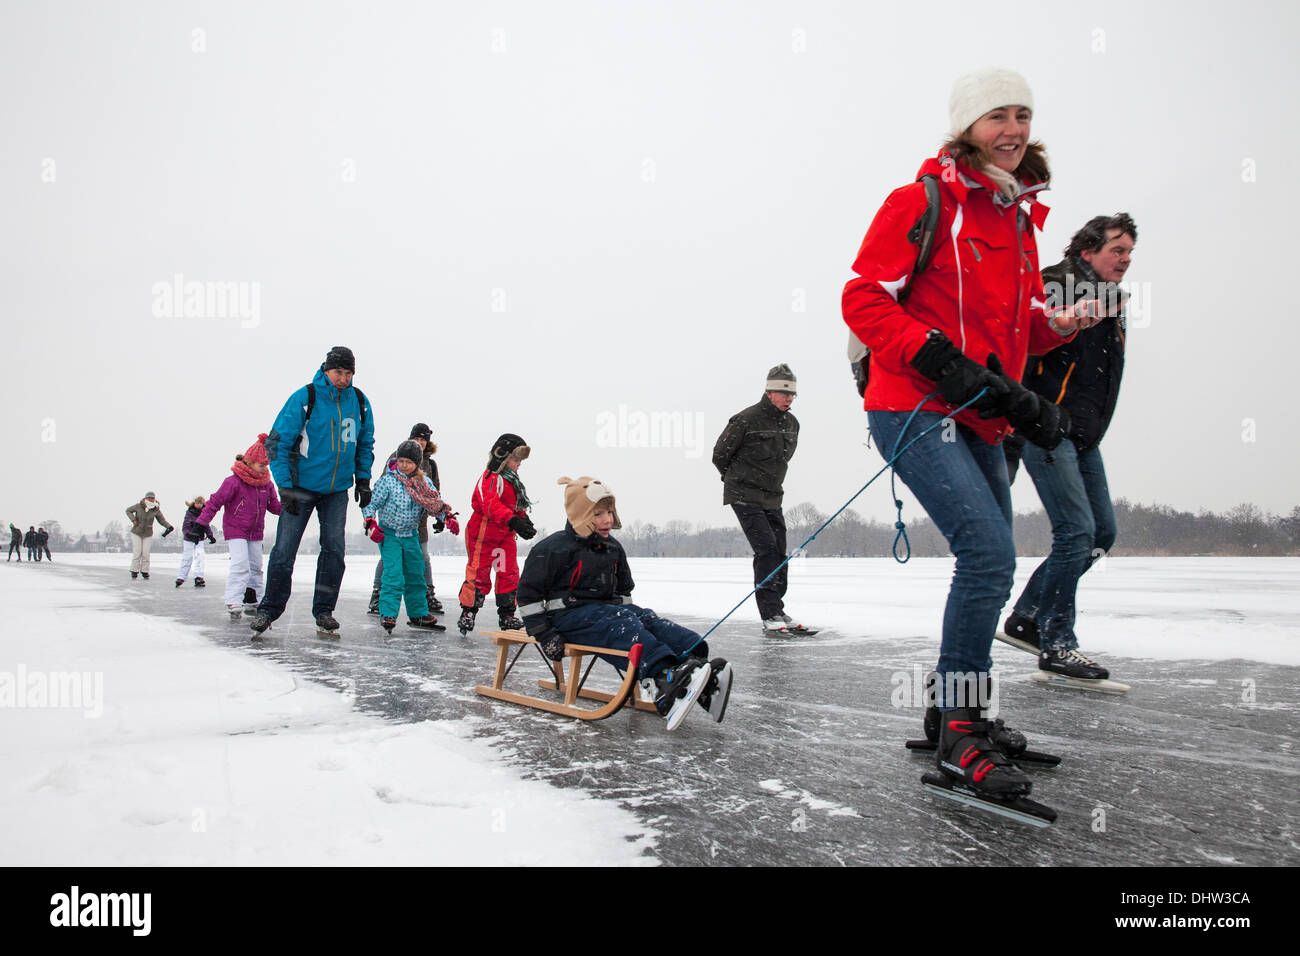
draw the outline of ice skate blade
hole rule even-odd
[[[1130,685],[1108,679],[1090,680],[1070,677],[1043,670],[1036,670],[1029,676],[1036,682],[1053,686],[1067,687],[1080,690],[1117,695],[1128,693],[1131,689]]]
[[[331,630],[329,629],[317,627],[316,631],[318,635],[334,639],[338,639],[340,637],[340,633],[338,629]]]
[[[669,711],[665,716],[667,723],[667,730],[674,731],[679,727],[702,693],[712,673],[706,665],[697,669],[683,695],[674,701]]]
[[[1007,757],[1015,763],[1030,768],[1053,768],[1060,764],[1062,758],[1058,755],[1049,753],[1026,750],[1014,757]],[[937,749],[937,744],[927,739],[915,739],[906,741],[905,745],[908,750],[922,754],[933,755]]]
[[[1040,652],[1040,648],[1036,645],[1027,642],[1007,634],[1003,631],[999,631],[994,634],[996,639],[1013,647],[1037,657]]]
[[[1009,800],[1001,801],[980,797],[973,791],[961,784],[953,781],[937,770],[923,775],[922,780],[925,789],[938,795],[983,811],[1002,816],[1040,828],[1050,826],[1058,815],[1054,809],[1025,797],[1019,797]]]
[[[721,723],[724,718],[731,690],[733,675],[731,664],[727,665],[717,672],[718,689],[714,692],[706,709],[714,723]]]

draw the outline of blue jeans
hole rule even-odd
[[[555,618],[555,626],[566,643],[627,650],[635,643],[643,644],[642,656],[637,675],[639,679],[650,677],[677,662],[679,656],[699,640],[700,635],[674,622],[659,617],[653,610],[629,604],[617,605],[591,604],[578,607]],[[621,669],[627,665],[623,658],[603,657],[614,666]],[[708,657],[707,643],[700,643],[691,653]]]
[[[268,562],[265,592],[257,611],[274,621],[283,614],[292,590],[292,574],[299,546],[313,511],[317,513],[320,530],[320,543],[312,608],[313,619],[332,612],[336,605],[344,571],[345,521],[349,495],[347,490],[324,494],[294,488],[299,504],[299,514],[292,515],[285,511],[279,516],[275,543]]]
[[[1116,523],[1099,447],[1079,453],[1073,444],[1066,440],[1050,453],[1027,443],[1022,458],[1052,524],[1053,542],[1049,556],[1037,567],[1015,606],[1016,613],[1038,622],[1040,645],[1045,649],[1069,649],[1079,647],[1075,632],[1077,582],[1090,566],[1111,548],[1116,538]]]
[[[1010,594],[1015,566],[1010,489],[1002,446],[988,444],[968,429],[935,412],[920,412],[912,419],[900,447],[931,426],[940,424],[902,454],[894,468],[947,540],[956,562],[944,615],[941,646],[937,666],[940,687],[947,691],[960,683],[959,675],[987,674],[992,664],[990,651],[1001,610]],[[868,424],[884,459],[889,460],[909,412],[870,411]],[[960,703],[941,692],[938,702],[941,709],[950,709]]]

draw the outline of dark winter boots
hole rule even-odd
[[[978,794],[999,799],[1010,799],[1027,794],[1032,787],[1029,778],[1014,765],[991,738],[993,723],[980,717],[981,711],[978,707],[963,707],[941,713],[937,753],[938,769],[950,779],[965,785]]]
[[[242,603],[246,606],[251,607],[256,607],[258,603],[258,599],[254,591],[250,586],[245,590]]]
[[[440,614],[445,613],[443,606],[438,600],[435,595],[435,589],[433,585],[428,585],[426,589],[426,597],[429,613],[436,614]]]
[[[475,621],[477,610],[481,608],[484,602],[484,593],[475,591],[475,603],[473,607],[468,607],[461,605],[462,612],[458,621],[457,627],[462,636],[466,635],[475,628]]]
[[[1060,650],[1042,650],[1039,655],[1039,670],[1046,671],[1068,677],[1085,680],[1102,680],[1110,678],[1108,670],[1085,656],[1076,649]]]
[[[374,588],[371,595],[367,613],[377,615],[379,614],[380,588]]]
[[[202,577],[196,577],[194,580],[194,588],[202,588],[206,586],[205,581]]]
[[[497,593],[496,598],[500,630],[522,630],[524,626],[521,620],[515,616],[516,606],[516,592],[513,591],[505,594]]]

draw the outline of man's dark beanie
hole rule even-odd
[[[336,346],[329,350],[322,366],[323,370],[340,369],[355,373],[355,360],[353,352],[348,347]]]

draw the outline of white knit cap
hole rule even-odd
[[[1024,106],[1033,109],[1033,95],[1027,82],[1019,73],[1001,68],[992,67],[972,71],[954,81],[949,103],[950,131],[954,137],[960,135],[982,116],[992,110],[1005,106]]]

